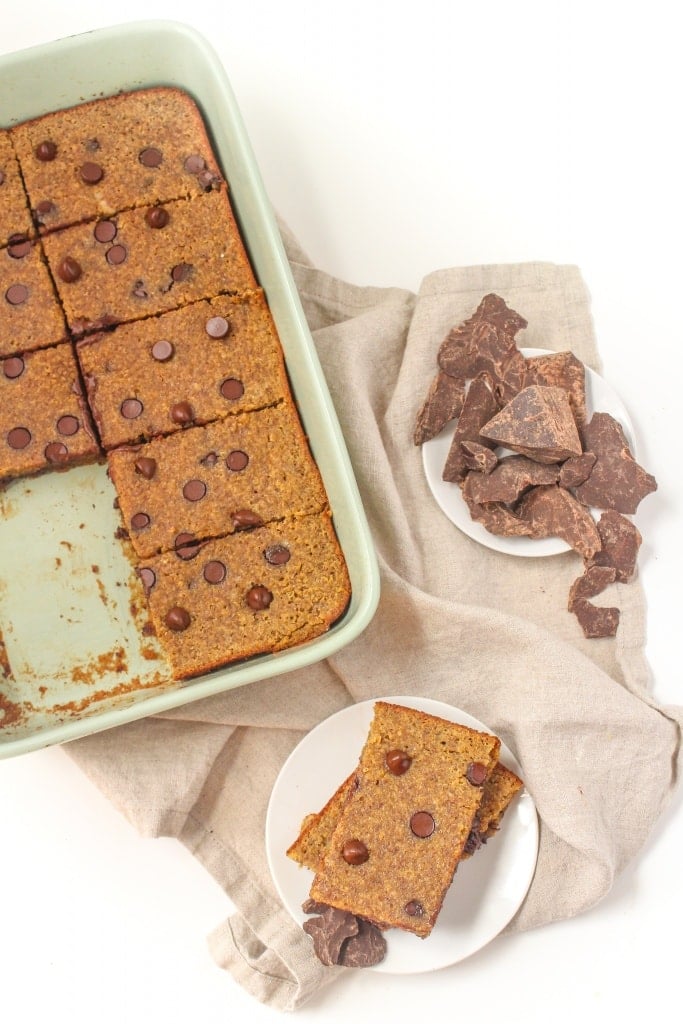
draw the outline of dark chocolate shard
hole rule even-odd
[[[376,965],[385,959],[387,948],[387,942],[379,928],[368,920],[357,918],[358,931],[357,935],[349,937],[342,945],[338,961],[340,965],[351,968],[363,968]]]
[[[476,442],[490,448],[494,447],[493,442],[482,439],[480,435],[481,427],[492,418],[499,406],[492,379],[487,373],[480,373],[472,380],[466,394],[462,410],[457,423],[442,475],[444,480],[457,483],[465,476],[467,469],[461,444],[464,440]]]
[[[526,358],[527,369],[525,386],[533,384],[562,387],[567,393],[574,417],[579,426],[586,422],[587,416],[586,403],[585,366],[571,351],[562,351]]]
[[[464,489],[462,493],[472,519],[482,525],[489,532],[497,536],[509,537],[520,536],[529,537],[533,536],[532,527],[530,523],[520,518],[503,503],[490,502],[486,503],[476,503],[470,498]]]
[[[574,605],[573,610],[586,638],[591,639],[613,637],[616,633],[619,625],[620,613],[619,609],[615,607],[608,607],[596,606],[586,599],[578,599]]]
[[[442,343],[437,358],[439,366],[445,373],[459,377],[472,378],[482,372],[488,372],[493,379],[497,391],[507,400],[519,390],[522,385],[526,371],[526,362],[516,346],[515,337],[519,330],[527,326],[527,321],[508,306],[502,298],[492,293],[484,297],[472,317],[450,331]]]
[[[466,440],[462,440],[461,444],[462,456],[464,464],[470,470],[487,474],[493,471],[498,463],[498,459],[494,451],[479,442]]]
[[[480,437],[544,463],[558,462],[582,453],[581,442],[567,394],[562,388],[531,385],[521,391],[481,428]]]
[[[616,576],[616,571],[613,567],[593,565],[584,571],[583,575],[577,578],[572,584],[570,588],[568,603],[568,610],[573,611],[576,603],[596,596],[604,591],[606,587],[615,582]]]
[[[598,566],[612,566],[616,572],[616,580],[620,582],[628,582],[634,573],[642,536],[634,524],[622,514],[613,510],[607,510],[602,513],[597,525],[602,544],[601,548],[593,557],[590,564]]]
[[[331,907],[326,907],[319,916],[309,918],[303,924],[303,929],[313,940],[315,954],[322,963],[327,966],[332,966],[339,963],[340,952],[343,942],[350,937],[358,934],[359,927],[357,918],[353,914]]]
[[[595,453],[596,461],[588,478],[575,489],[575,494],[584,504],[601,509],[611,509],[622,513],[633,514],[644,497],[658,488],[655,478],[644,470],[633,458],[622,426],[611,414],[596,412],[582,430],[584,450]]]
[[[413,437],[415,445],[420,445],[434,437],[452,420],[461,414],[465,395],[465,379],[452,376],[439,371],[431,384],[423,405],[418,414]]]
[[[479,473],[469,473],[463,483],[463,490],[476,503],[495,502],[514,503],[530,486],[555,484],[558,480],[559,470],[556,465],[544,465],[521,455],[515,455],[500,459],[495,469],[487,475]]]
[[[574,488],[578,486],[587,479],[591,472],[596,460],[595,454],[591,452],[584,452],[583,454],[569,458],[561,466],[559,478],[560,485],[566,488]]]
[[[575,499],[569,491],[556,485],[534,487],[522,497],[516,510],[518,517],[530,524],[530,536],[540,538],[553,536],[561,538],[584,558],[591,559],[599,549],[601,544],[596,525],[588,509]]]

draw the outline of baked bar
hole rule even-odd
[[[245,292],[256,287],[256,282],[240,236],[226,191],[210,191],[192,199],[175,200],[164,205],[125,211],[106,220],[77,225],[45,236],[43,240],[48,261],[72,332],[77,335],[121,322],[134,320],[220,294]]]
[[[151,617],[159,640],[178,680],[198,675],[235,660],[296,646],[325,632],[344,612],[350,596],[350,582],[329,515],[325,513],[277,523],[198,545],[182,556],[172,552],[141,562],[137,570],[147,593]]]
[[[21,238],[0,250],[0,358],[50,346],[66,339],[67,335],[66,327],[40,247],[40,243]]]
[[[193,423],[202,424],[230,415],[269,406],[290,394],[280,342],[262,292],[240,300],[227,296],[201,301],[162,315],[121,325],[112,331],[87,336],[78,343],[77,354],[84,376],[88,398],[104,448],[132,444],[179,429],[183,425],[172,418],[172,411],[180,403],[189,403],[193,411]]]
[[[497,737],[409,708],[378,700],[356,775],[356,784],[346,802],[310,891],[310,898],[368,919],[382,928],[397,927],[425,937],[432,931],[482,799],[483,785],[498,759],[500,742]]]
[[[146,206],[196,194],[221,186],[221,177],[199,110],[189,95],[175,88],[157,87],[104,98],[42,116],[11,129],[11,134],[21,165],[34,217],[41,230],[52,230],[82,221],[108,216],[134,206]]]
[[[82,463],[96,460],[100,454],[86,405],[81,392],[76,362],[70,343],[64,343],[55,347],[4,359],[0,363],[0,482],[52,468],[65,468]]]
[[[0,248],[4,248],[12,238],[20,239],[30,237],[34,232],[20,173],[8,131],[0,129]]]
[[[304,515],[322,511],[327,505],[326,495],[293,404],[289,400],[277,406],[193,428],[156,439],[136,448],[119,448],[108,453],[109,472],[118,495],[123,524],[138,555],[144,557],[211,537],[216,537],[294,515]]]

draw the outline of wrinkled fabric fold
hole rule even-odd
[[[321,967],[309,939],[282,907],[270,877],[263,838],[268,801],[279,770],[302,736],[327,716],[356,701],[393,694],[422,695],[451,703],[483,721],[514,750],[540,815],[540,845],[536,872],[528,895],[506,931],[527,929],[575,915],[600,902],[622,870],[637,856],[670,799],[680,768],[681,708],[657,705],[645,653],[646,606],[639,579],[614,589],[622,620],[616,639],[586,640],[566,608],[569,585],[583,570],[575,554],[516,559],[481,546],[457,530],[433,501],[412,435],[416,415],[434,373],[438,346],[450,328],[470,315],[486,292],[495,291],[530,322],[517,340],[522,347],[572,351],[590,367],[600,370],[587,290],[577,268],[544,263],[441,269],[426,276],[416,294],[401,288],[355,287],[315,268],[283,226],[292,270],[347,443],[378,555],[382,590],[377,614],[361,636],[329,660],[70,744],[67,751],[143,835],[176,835],[224,888],[237,910],[208,937],[212,956],[254,997],[280,1011],[295,1010],[345,971]],[[301,823],[292,821],[292,840]]]

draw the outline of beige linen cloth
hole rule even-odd
[[[238,909],[208,939],[214,958],[258,999],[281,1010],[294,1010],[331,979],[339,983],[344,968],[324,968],[313,955],[310,939],[281,906],[269,875],[264,846],[264,822],[270,792],[282,763],[303,735],[325,717],[356,700],[412,693],[450,702],[488,724],[515,752],[540,816],[540,855],[529,894],[507,930],[526,929],[579,913],[605,896],[618,873],[637,855],[672,793],[679,772],[681,709],[659,707],[654,701],[644,651],[646,612],[640,583],[614,586],[607,599],[622,609],[617,639],[585,640],[566,607],[569,586],[583,568],[574,553],[535,559],[498,554],[465,537],[440,511],[429,491],[412,434],[415,417],[434,373],[437,347],[449,329],[471,314],[484,294],[494,290],[530,322],[518,339],[522,346],[571,350],[592,368],[600,370],[586,289],[577,268],[540,263],[448,269],[427,275],[417,294],[396,288],[354,287],[313,268],[285,230],[288,254],[350,452],[377,549],[381,574],[381,600],[373,621],[359,638],[327,661],[70,744],[65,749],[143,835],[178,837],[218,880]]]

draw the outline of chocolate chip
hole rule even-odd
[[[8,240],[7,251],[10,257],[17,259],[22,259],[30,253],[32,246],[31,241],[24,236],[19,234],[13,234]]]
[[[23,450],[31,441],[31,434],[28,429],[21,427],[12,428],[7,435],[7,442],[10,447],[16,450]]]
[[[184,162],[184,167],[186,171],[193,174],[197,174],[205,168],[206,163],[203,157],[197,154],[189,155]]]
[[[269,564],[274,565],[281,565],[285,564],[290,560],[291,554],[288,548],[281,544],[276,544],[265,549],[263,553],[264,557]]]
[[[156,206],[148,209],[145,214],[145,220],[148,226],[155,229],[160,229],[164,227],[168,224],[170,217],[168,211],[162,207]]]
[[[59,463],[64,461],[68,456],[68,449],[63,443],[57,442],[51,442],[44,448],[44,454],[47,461],[53,463]]]
[[[108,220],[104,220],[97,223],[94,229],[94,236],[97,241],[104,243],[111,242],[115,237],[117,233],[117,225],[112,221]]]
[[[127,255],[127,249],[122,245],[118,244],[109,248],[106,253],[107,262],[111,265],[119,265],[125,262]]]
[[[73,283],[79,279],[82,275],[82,267],[73,257],[67,256],[62,260],[57,269],[57,273],[60,279],[66,283]]]
[[[210,191],[214,186],[219,184],[220,178],[213,172],[207,168],[199,173],[197,176],[197,180],[199,184],[204,191]]]
[[[57,146],[52,140],[44,140],[36,146],[34,151],[36,158],[42,162],[49,162],[55,159],[57,152]]]
[[[25,367],[24,360],[20,357],[10,357],[3,361],[3,370],[4,376],[8,379],[15,379],[21,376]]]
[[[104,176],[104,172],[102,168],[99,164],[93,162],[87,161],[80,167],[80,177],[85,184],[96,184],[100,182]]]
[[[214,585],[219,584],[224,580],[227,574],[226,566],[220,561],[216,560],[211,560],[205,566],[203,572],[204,579],[209,583]]]
[[[55,211],[56,208],[52,202],[48,200],[43,200],[37,204],[34,210],[34,219],[39,225],[44,223],[44,219]]]
[[[214,467],[218,461],[218,456],[216,452],[211,451],[204,456],[199,460],[200,464],[210,468]]]
[[[136,530],[141,530],[145,528],[150,524],[151,520],[149,515],[143,512],[138,512],[133,515],[130,522],[132,527]]]
[[[479,762],[470,762],[467,767],[466,772],[466,778],[473,786],[482,786],[486,780],[488,772],[486,766]]]
[[[163,155],[161,151],[154,147],[149,147],[142,150],[139,154],[139,160],[142,165],[149,168],[155,168],[161,165],[163,159]]]
[[[193,268],[191,264],[181,263],[172,268],[171,273],[172,280],[177,283],[186,281],[191,275]]]
[[[413,814],[410,819],[410,827],[414,835],[420,838],[426,838],[432,835],[435,829],[435,824],[434,819],[430,813],[425,811],[418,811]]]
[[[165,622],[168,628],[175,632],[185,631],[189,626],[191,621],[190,613],[185,609],[176,605],[166,613]]]
[[[229,332],[230,328],[230,324],[228,320],[221,316],[215,316],[208,319],[205,326],[206,333],[213,339],[220,339],[226,336]]]
[[[244,393],[244,385],[240,380],[233,378],[227,378],[222,383],[220,387],[220,392],[223,397],[229,400],[235,400],[240,398]]]
[[[137,298],[143,299],[147,299],[149,295],[142,280],[137,280],[134,284],[132,291],[133,296]]]
[[[100,141],[96,138],[92,138],[85,141],[85,149],[89,152],[97,152],[100,148]]]
[[[182,532],[176,536],[174,543],[174,547],[176,555],[183,560],[190,560],[197,556],[197,555],[206,542],[199,541],[194,534],[187,532]]]
[[[134,419],[140,416],[143,411],[143,403],[139,400],[135,398],[130,398],[123,401],[120,407],[120,410],[123,417],[127,419]]]
[[[7,290],[5,294],[6,301],[11,305],[15,306],[23,304],[28,299],[29,291],[25,285],[18,283],[10,286]]]
[[[175,404],[171,407],[169,415],[173,422],[181,425],[193,422],[194,418],[194,410],[188,401],[182,401]]]
[[[408,770],[412,763],[412,759],[405,751],[397,749],[393,749],[388,751],[385,757],[385,762],[390,772],[397,776],[405,774]]]
[[[206,485],[202,480],[196,479],[188,480],[183,487],[183,495],[188,501],[195,502],[201,500],[206,494],[207,489]]]
[[[57,420],[57,431],[64,436],[72,436],[78,432],[80,425],[79,419],[72,415],[64,415]]]
[[[342,858],[349,864],[355,866],[365,863],[369,858],[369,852],[366,845],[360,840],[356,839],[346,840],[341,851]]]
[[[259,514],[247,509],[236,510],[230,515],[236,530],[248,529],[262,526],[263,522],[262,518]]]
[[[417,900],[409,900],[404,907],[404,911],[408,916],[415,917],[420,917],[424,915],[424,906]]]
[[[147,596],[156,583],[156,574],[150,567],[142,567],[137,570],[137,573],[143,585],[146,594]]]
[[[226,465],[231,471],[238,472],[243,471],[249,463],[249,456],[244,451],[238,450],[232,450],[226,458]]]
[[[267,609],[273,601],[273,595],[265,586],[259,585],[255,585],[246,593],[246,604],[253,610],[258,611]]]
[[[136,472],[144,478],[150,480],[154,477],[157,466],[156,460],[150,457],[141,456],[135,460],[134,467]]]
[[[154,359],[160,362],[165,362],[171,359],[175,351],[173,344],[167,340],[160,340],[155,342],[151,349],[151,353]]]

